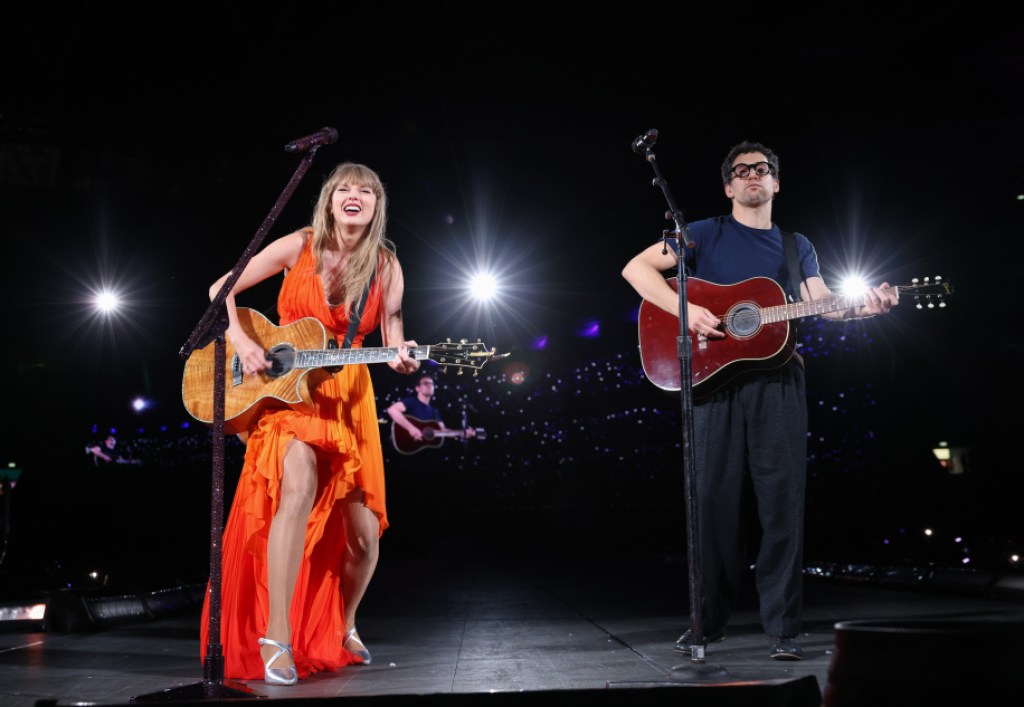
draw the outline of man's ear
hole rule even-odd
[[[728,199],[734,199],[735,195],[730,183],[726,183],[724,186],[724,190],[725,194]]]

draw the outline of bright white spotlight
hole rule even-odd
[[[471,278],[469,285],[469,289],[473,297],[481,301],[489,301],[497,295],[498,287],[497,279],[492,275],[488,273],[479,273]]]
[[[870,288],[866,280],[859,276],[849,276],[843,280],[840,289],[841,294],[846,297],[851,297],[865,294]]]
[[[120,299],[116,293],[108,291],[102,291],[95,296],[94,303],[95,307],[102,312],[112,312],[117,310],[120,305]]]
[[[139,412],[143,410],[147,407],[147,403],[145,399],[139,397],[132,400],[132,406],[135,411]]]

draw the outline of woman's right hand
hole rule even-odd
[[[266,358],[265,350],[249,337],[243,334],[237,334],[231,338],[236,354],[241,362],[244,374],[249,375],[255,375],[264,371],[272,366],[272,362]]]

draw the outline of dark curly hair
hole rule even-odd
[[[741,154],[759,152],[765,155],[766,160],[773,169],[773,174],[778,178],[780,171],[778,156],[769,148],[760,143],[748,141],[744,141],[732,147],[722,163],[721,170],[723,184],[728,184],[731,180],[732,165],[737,156]]]

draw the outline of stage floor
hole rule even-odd
[[[1024,621],[1024,602],[957,593],[874,586],[807,576],[802,661],[780,662],[768,658],[769,642],[760,627],[752,588],[744,594],[723,641],[709,645],[702,663],[674,651],[672,644],[689,622],[688,569],[678,558],[614,554],[603,560],[578,555],[535,559],[492,557],[463,538],[463,545],[444,546],[444,552],[387,554],[386,548],[361,612],[359,629],[373,656],[373,663],[316,675],[291,687],[268,686],[261,681],[205,683],[199,656],[199,610],[190,606],[164,616],[73,631],[0,630],[0,704],[5,707],[233,699],[246,697],[293,700],[397,698],[441,701],[502,694],[538,704],[586,695],[589,701],[655,704],[659,698],[678,700],[677,688],[690,691],[687,704],[820,704],[836,657],[836,623],[863,620],[904,622],[910,619],[1018,624]],[[941,649],[950,660],[941,669],[949,681],[971,681],[962,658],[984,653],[989,646],[950,642]],[[754,690],[773,690],[771,699],[744,700]],[[879,668],[894,662],[879,643]]]

